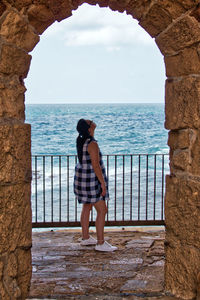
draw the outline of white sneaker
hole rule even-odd
[[[82,238],[80,244],[83,246],[96,245],[97,244],[97,240],[91,236],[90,235],[89,239],[88,239],[83,240]]]
[[[105,241],[103,244],[98,244],[95,246],[95,250],[98,251],[108,252],[112,252],[118,249],[116,246],[113,246],[109,244],[109,243]]]

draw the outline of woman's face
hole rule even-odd
[[[91,128],[91,130],[95,130],[96,126],[95,122],[94,122],[91,120],[86,120],[87,124],[90,125],[89,132]]]

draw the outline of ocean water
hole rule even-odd
[[[77,205],[73,191],[73,180],[76,161],[74,156],[69,157],[65,155],[76,155],[76,125],[79,118],[92,119],[97,125],[95,135],[101,150],[109,179],[109,189],[110,195],[108,220],[129,220],[162,219],[164,204],[163,200],[164,176],[169,172],[168,161],[168,156],[159,155],[155,158],[154,154],[168,154],[167,138],[168,132],[164,128],[164,104],[73,104],[53,105],[26,105],[26,122],[32,124],[32,149],[33,161],[32,202],[33,222],[54,221],[76,221],[80,219],[81,205]],[[55,157],[47,156],[45,158],[41,155],[55,155]],[[147,156],[141,154],[149,154],[147,162]],[[116,160],[115,154],[119,154]],[[123,154],[128,155],[123,158]],[[60,159],[58,155],[63,155]],[[164,173],[162,168],[164,165]]]
[[[58,154],[63,155],[76,153],[75,143],[77,135],[76,128],[77,121],[81,118],[94,120],[97,125],[95,133],[95,137],[98,141],[100,147],[103,154],[123,154],[146,153],[168,153],[167,138],[168,132],[164,128],[164,104],[62,104],[42,105],[26,105],[26,122],[32,124],[32,154]]]

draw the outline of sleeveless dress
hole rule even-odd
[[[86,203],[95,203],[100,200],[108,200],[109,198],[108,187],[108,180],[106,174],[105,167],[102,160],[102,155],[100,151],[99,152],[100,161],[99,162],[102,172],[106,185],[106,194],[105,196],[101,196],[101,185],[93,169],[91,161],[90,156],[87,150],[88,146],[91,141],[90,139],[87,139],[83,145],[83,149],[82,164],[78,163],[75,168],[74,185],[74,192],[79,203],[85,204]]]

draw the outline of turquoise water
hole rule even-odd
[[[163,206],[163,194],[164,176],[168,171],[168,155],[163,162],[161,155],[156,157],[152,155],[148,156],[148,175],[147,171],[147,159],[146,155],[138,157],[137,154],[168,154],[167,138],[168,132],[164,128],[164,104],[85,104],[75,105],[71,104],[61,105],[26,105],[26,122],[32,124],[32,155],[67,155],[76,154],[76,139],[77,135],[76,128],[77,121],[81,118],[94,120],[97,125],[95,137],[98,141],[106,167],[108,163],[106,155],[110,154],[109,161],[109,184],[110,200],[108,217],[111,221],[116,214],[117,220],[142,219],[160,219]],[[64,157],[44,157],[37,157],[37,164],[34,157],[32,162],[33,170],[32,193],[32,201],[33,221],[45,221],[51,221],[53,216],[53,221],[75,221],[80,219],[81,204],[77,207],[73,191],[73,181],[75,162],[75,157],[68,158]],[[120,156],[115,160],[114,154],[134,154],[133,158]],[[164,162],[165,174],[162,173],[162,166]],[[157,210],[154,216],[154,206]],[[148,204],[148,217],[146,214]]]
[[[78,120],[82,118],[90,119],[94,120],[97,125],[95,137],[98,141],[103,154],[122,154],[145,153],[168,153],[167,138],[168,133],[164,128],[164,104],[80,104],[48,105],[26,105],[26,122],[32,124],[32,154],[76,154],[75,143],[77,133],[75,128]]]

